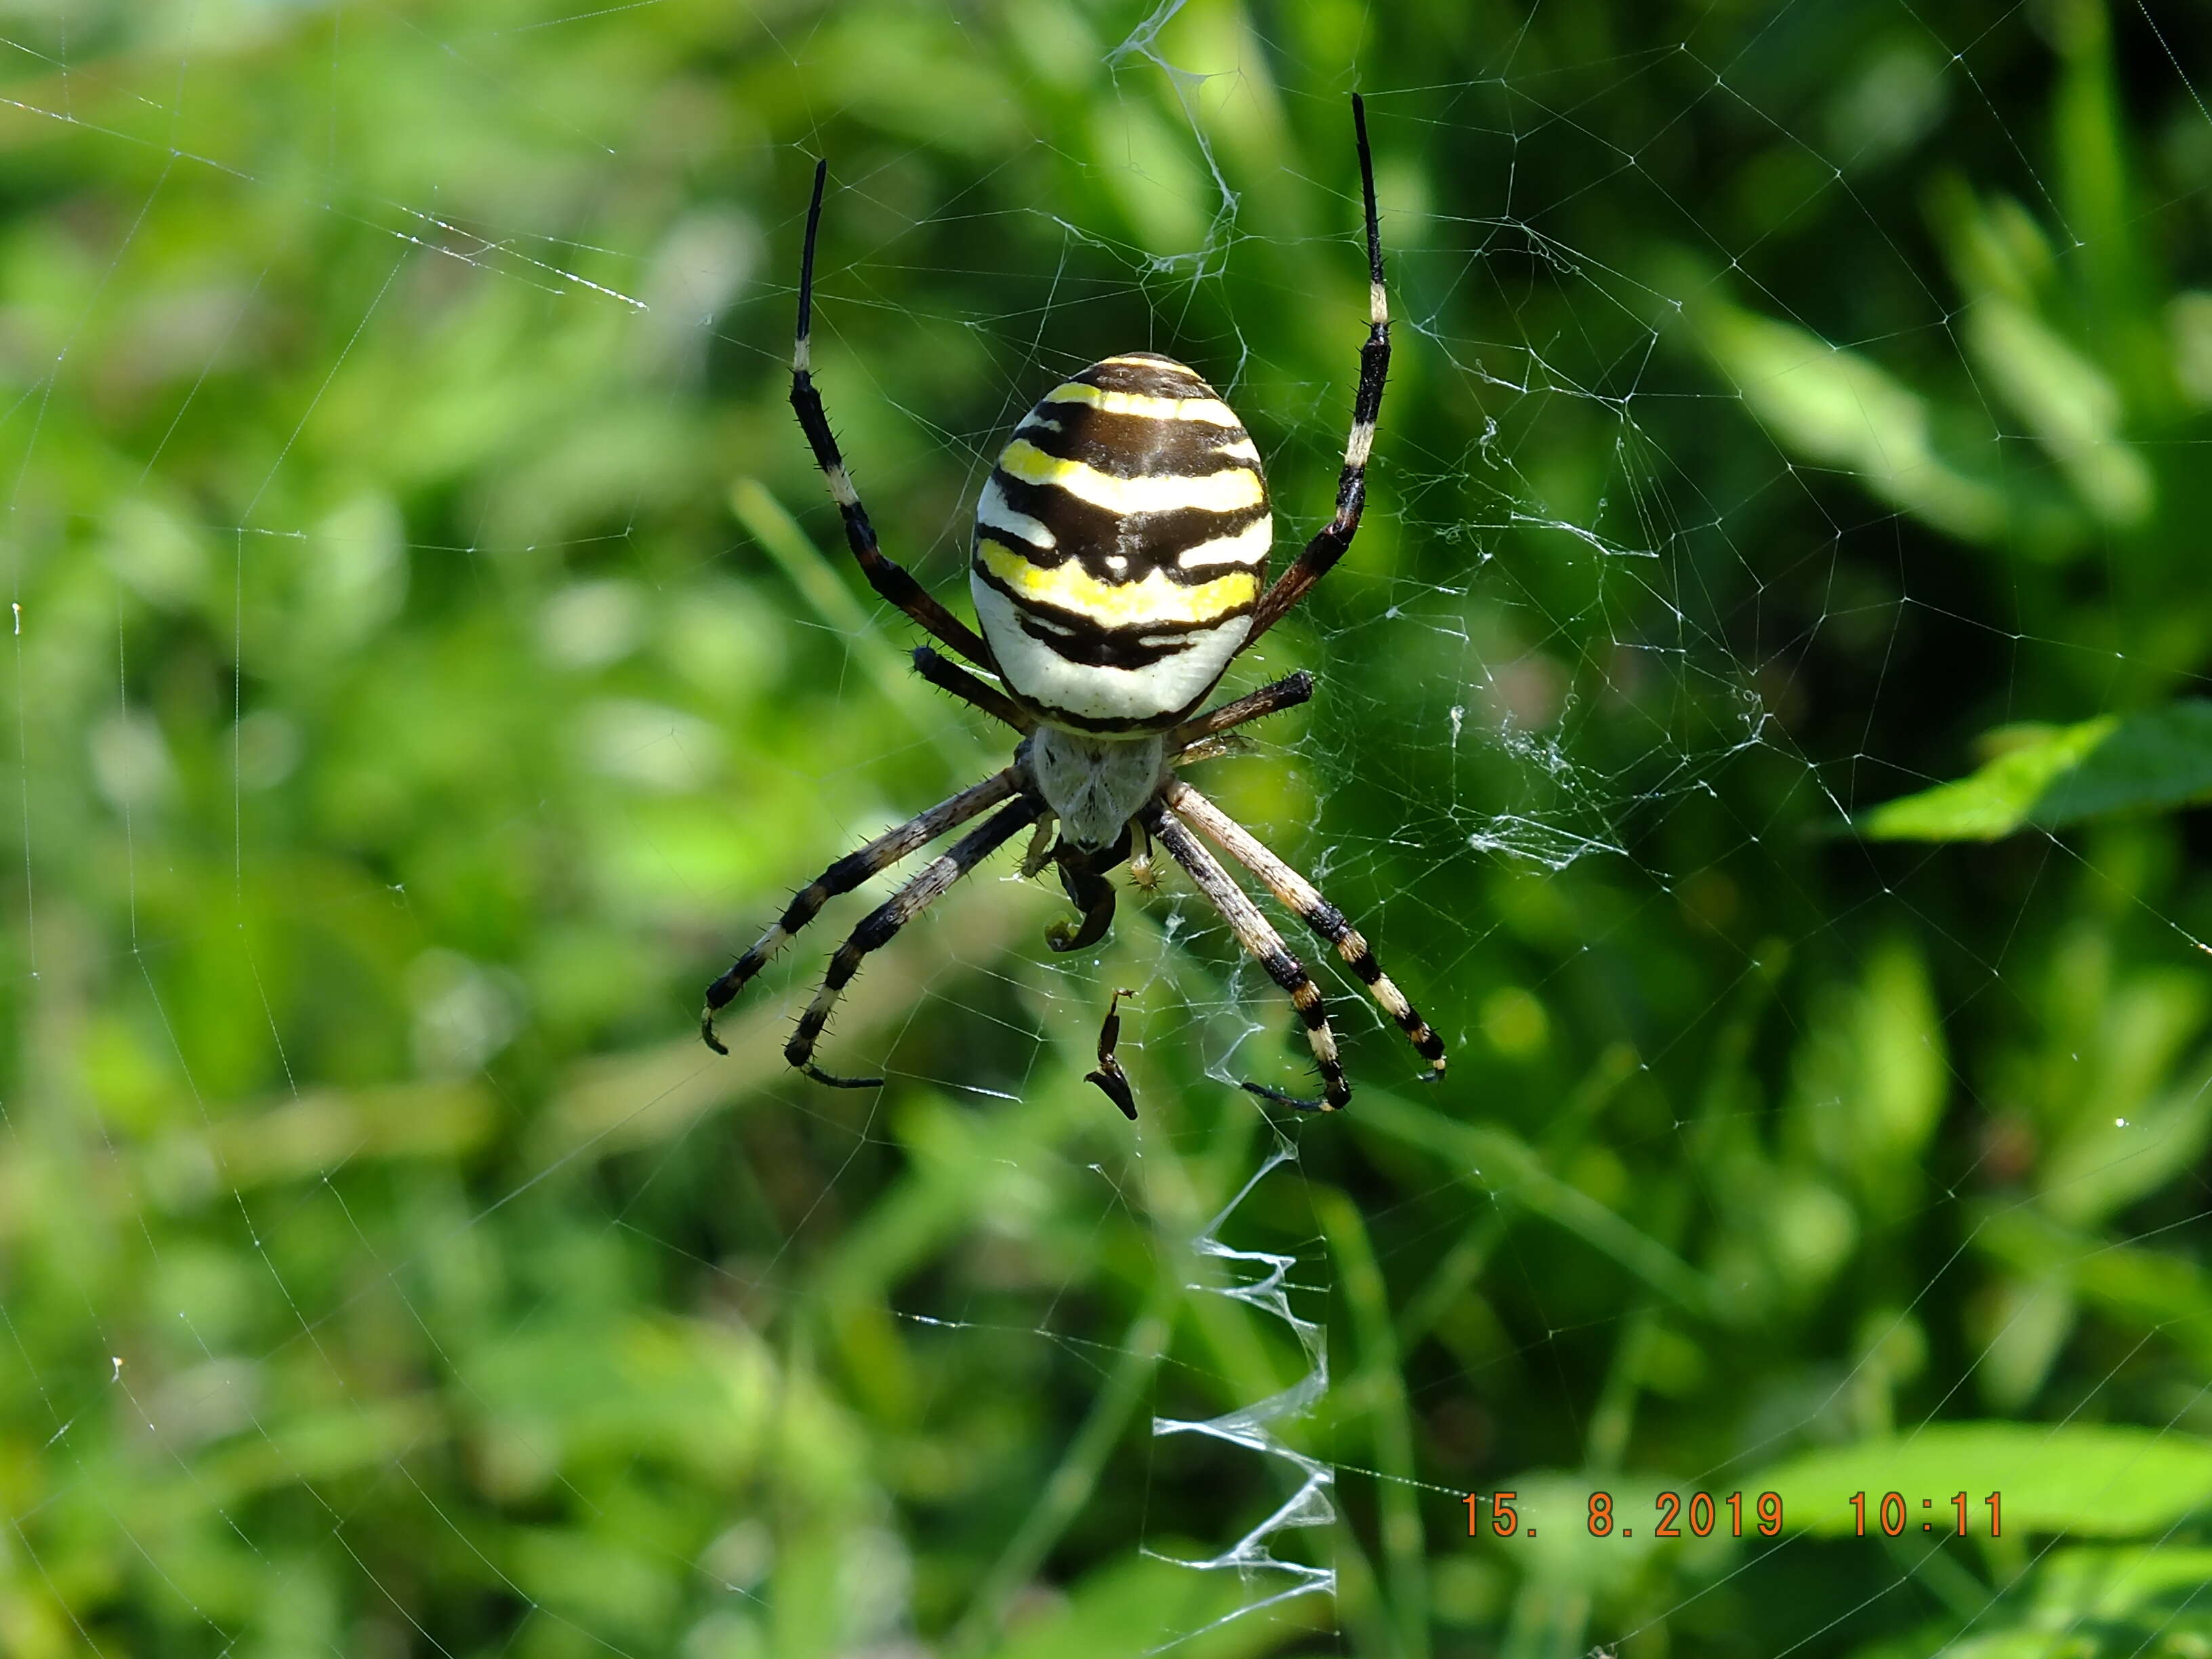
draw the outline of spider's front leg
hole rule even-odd
[[[1352,418],[1331,520],[1314,538],[1258,602],[1240,652],[1248,650],[1337,562],[1350,547],[1360,525],[1365,499],[1366,473],[1390,360],[1389,319],[1370,150],[1362,98],[1353,94],[1352,107],[1364,206],[1366,247],[1370,272],[1370,321],[1368,337],[1362,348]]]
[[[828,169],[827,158],[817,161],[805,226],[789,400],[840,514],[852,553],[873,590],[945,644],[983,668],[995,667],[988,646],[975,630],[957,618],[902,567],[884,554],[830,426],[822,399],[813,380],[811,345],[812,300],[816,252]]]

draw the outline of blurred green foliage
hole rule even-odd
[[[13,1655],[1050,1655],[1200,1654],[2184,1656],[2211,1651],[2212,1286],[2204,1246],[2212,1052],[2203,825],[2212,368],[2212,28],[2185,7],[1698,4],[981,3],[299,6],[21,3],[0,8],[0,464],[11,611],[0,1185],[0,1647]],[[971,491],[1018,411],[1069,368],[1141,344],[1200,366],[1255,430],[1291,533],[1327,511],[1365,313],[1346,93],[1371,109],[1399,343],[1361,543],[1231,685],[1309,665],[1323,690],[1206,785],[1354,915],[1451,1048],[1436,1091],[1346,982],[1334,998],[1358,1094],[1224,1224],[1226,1243],[1291,1255],[1294,1306],[1328,1326],[1330,1391],[1280,1436],[1336,1468],[1336,1522],[1273,1538],[1339,1586],[1228,1620],[1284,1581],[1200,1571],[1291,1495],[1287,1463],[1148,1422],[1236,1413],[1294,1384],[1306,1355],[1194,1241],[1275,1145],[1237,1077],[1295,1074],[1294,1022],[1173,878],[1073,964],[1041,948],[1054,897],[988,872],[868,963],[830,1038],[893,1079],[881,1094],[822,1091],[781,1067],[784,1023],[849,916],[835,912],[699,1047],[698,989],[830,858],[1003,762],[1004,739],[905,672],[911,629],[858,582],[784,399],[799,222],[813,155],[831,156],[816,367],[891,550],[957,599]],[[1690,1490],[1786,1494],[1781,1540],[1587,1536],[1593,1492],[1630,1523]],[[1854,1538],[1835,1504],[1852,1484],[1935,1498],[2003,1488],[2003,1538]],[[1113,985],[1144,1117],[1132,1130],[1081,1079]],[[1486,1495],[1510,1489],[1537,1538],[1491,1536]]]

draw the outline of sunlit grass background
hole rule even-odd
[[[823,1059],[891,1078],[879,1095],[794,1081],[778,1051],[851,902],[731,1012],[719,1062],[693,1035],[700,987],[830,858],[1004,762],[1004,737],[908,675],[913,629],[859,583],[785,401],[798,231],[813,156],[831,157],[816,361],[835,421],[891,550],[961,609],[966,507],[1011,421],[1053,380],[1110,350],[1169,349],[1215,380],[1259,436],[1289,536],[1317,528],[1330,498],[1365,316],[1346,94],[1368,96],[1400,329],[1366,529],[1352,558],[1231,685],[1310,665],[1322,690],[1206,784],[1355,915],[1450,1045],[1443,1086],[1336,981],[1357,1096],[1236,1212],[1227,1241],[1293,1255],[1297,1307],[1327,1328],[1332,1391],[1285,1439],[1338,1467],[1338,1522],[1274,1540],[1340,1581],[1176,1650],[1468,1655],[2192,1655],[2212,1651],[2212,1288],[2204,1263],[2211,915],[2203,867],[2212,383],[2212,30],[2185,6],[1462,4],[115,4],[0,5],[0,478],[12,627],[0,681],[8,1004],[0,1125],[0,1650],[11,1655],[1130,1655],[1206,1626],[1283,1582],[1198,1571],[1291,1493],[1285,1464],[1149,1424],[1249,1407],[1306,1370],[1286,1325],[1196,1287],[1224,1277],[1190,1243],[1275,1146],[1239,1077],[1299,1079],[1295,1021],[1171,875],[1095,956],[1050,957],[1054,895],[988,871],[866,969]],[[2003,1540],[1845,1538],[1850,1488],[2006,1492]],[[1786,1493],[1781,1541],[1652,1540],[1658,1490]],[[1081,1078],[1114,985],[1144,1116],[1128,1127]],[[1464,1495],[1504,1489],[1540,1537],[1470,1540]],[[1592,1488],[1639,1536],[1583,1538]]]

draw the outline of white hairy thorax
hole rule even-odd
[[[1060,821],[1062,836],[1086,851],[1110,845],[1158,787],[1166,772],[1164,738],[1157,733],[1122,738],[1097,738],[1042,725],[1023,747],[1039,793]]]

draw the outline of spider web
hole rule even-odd
[[[2212,386],[2203,22],[2181,7],[1821,5],[1388,17],[1324,7],[748,11],[695,4],[255,7],[7,8],[0,327],[20,875],[10,878],[12,1039],[0,1097],[0,1648],[10,1652],[929,1653],[2197,1654],[2212,1640],[2204,1150],[2212,1123],[2200,827],[2185,814],[2081,811],[1980,848],[1851,834],[1851,817],[2102,719],[2189,720],[2205,647],[2189,510]],[[1454,1069],[1435,1089],[1358,985],[1277,918],[1328,994],[1357,1094],[1346,1117],[1272,1122],[1237,1082],[1300,1085],[1304,1048],[1280,993],[1171,870],[1091,953],[1043,950],[1058,899],[993,864],[867,963],[821,1055],[891,1086],[835,1093],[782,1070],[782,1036],[880,879],[822,918],[730,1012],[718,1061],[690,1033],[699,988],[828,860],[1005,763],[1005,738],[906,673],[913,629],[857,584],[782,397],[809,159],[831,155],[815,357],[827,404],[888,548],[957,607],[972,501],[1006,428],[1046,386],[1110,350],[1170,350],[1212,378],[1259,438],[1288,544],[1325,520],[1365,315],[1346,94],[1372,115],[1397,346],[1359,544],[1224,690],[1310,667],[1321,693],[1195,779],[1350,914],[1446,1040]],[[1655,1537],[1664,1494],[1777,1492],[1779,1535]],[[1115,988],[1141,1116],[1127,1127],[1082,1079]],[[1950,1536],[1953,1492],[2007,1503],[2007,1536]]]

